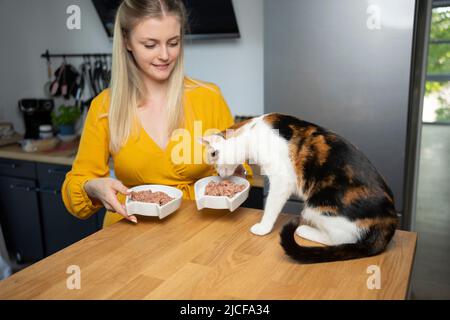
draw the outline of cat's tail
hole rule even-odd
[[[310,247],[300,246],[295,240],[294,234],[299,224],[292,221],[285,225],[280,233],[281,240],[280,243],[288,256],[301,263],[317,263],[337,261],[348,260],[376,255],[384,251],[395,232],[396,227],[396,223],[372,226],[358,242],[333,246],[315,247]]]

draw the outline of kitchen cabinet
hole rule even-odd
[[[249,196],[242,205],[242,207],[258,209],[262,209],[264,208],[263,203],[264,192],[263,188],[255,186],[252,186],[249,193]]]
[[[3,229],[5,240],[9,253],[19,262],[28,262],[40,260],[44,257],[44,252],[42,234],[37,193],[36,192],[36,183],[33,179],[16,178],[0,176],[0,204],[1,224]]]
[[[20,263],[25,262],[35,262],[64,248],[101,229],[104,214],[104,210],[85,220],[78,219],[70,214],[66,209],[62,201],[60,190],[66,174],[70,170],[70,166],[0,158],[0,219],[2,228],[5,235],[5,241],[10,255]]]
[[[97,217],[95,214],[86,220],[82,220],[75,217],[68,212],[65,207],[61,197],[61,188],[66,174],[70,169],[70,167],[50,164],[37,163],[37,172],[39,184],[39,190],[38,194],[40,206],[40,210],[42,213],[42,228],[44,237],[45,251],[45,255],[50,255],[91,234],[97,231]]]

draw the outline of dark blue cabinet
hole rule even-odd
[[[70,166],[5,159],[0,159],[0,220],[8,250],[11,256],[19,262],[35,262],[64,248],[88,236],[101,228],[104,214],[104,210],[85,220],[78,219],[69,213],[64,206],[61,196],[61,189],[66,173],[70,170]]]
[[[66,174],[70,169],[70,167],[57,165],[37,163],[37,171],[39,186],[39,195],[40,211],[42,214],[42,228],[44,239],[45,255],[50,255],[91,234],[97,231],[97,216],[93,215],[89,219],[83,220],[76,218],[67,211],[61,197],[61,187]]]
[[[36,184],[34,180],[29,179],[0,176],[0,219],[7,247],[9,252],[19,263],[36,261],[44,258],[44,252],[41,225],[41,218],[39,212],[38,199],[36,189]]]

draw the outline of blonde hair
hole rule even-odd
[[[110,104],[108,113],[110,137],[110,152],[117,152],[126,142],[132,136],[138,133],[137,129],[140,128],[137,115],[137,109],[140,102],[147,92],[131,52],[126,49],[125,40],[136,25],[144,18],[156,18],[167,15],[173,15],[178,17],[181,26],[180,53],[168,81],[167,104],[168,135],[179,126],[183,119],[184,89],[184,57],[183,48],[184,36],[187,23],[186,11],[181,0],[124,0],[119,7],[116,16],[114,30],[113,47],[112,70],[110,88]]]

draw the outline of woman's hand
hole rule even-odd
[[[118,180],[111,178],[96,178],[86,182],[84,185],[84,189],[90,198],[101,202],[107,210],[117,213],[121,215],[126,219],[132,222],[137,223],[137,218],[133,215],[129,216],[127,215],[125,206],[120,203],[117,198],[117,194],[120,193],[125,195],[129,194],[128,189]]]
[[[245,179],[247,178],[247,173],[244,166],[243,165],[239,165],[236,169],[233,175],[236,176],[241,177]]]

